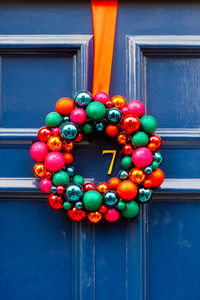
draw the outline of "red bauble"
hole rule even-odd
[[[51,208],[56,209],[54,210],[59,210],[63,208],[63,202],[62,197],[54,194],[50,194],[48,198],[48,202]]]
[[[107,208],[105,205],[103,205],[99,208],[99,212],[103,214],[107,212],[108,209]]]
[[[127,156],[128,156],[132,155],[134,150],[131,144],[127,143],[129,144],[125,144],[122,149],[122,152]]]
[[[52,175],[53,174],[49,171],[46,171],[45,174],[45,178],[50,179],[51,179]]]
[[[73,155],[71,153],[65,152],[67,153],[63,153],[63,156],[65,160],[65,164],[70,165],[73,161]]]
[[[119,144],[123,145],[127,143],[128,139],[126,134],[125,133],[121,133],[117,136],[117,140],[118,144]]]
[[[158,168],[150,174],[148,175],[148,179],[150,179],[152,183],[152,187],[156,188],[157,187],[158,187],[163,183],[164,179],[164,175],[163,171],[159,168]]]
[[[60,185],[58,186],[57,186],[56,190],[58,194],[63,194],[65,190],[64,186]]]
[[[116,190],[121,181],[118,177],[114,177],[112,178],[108,181],[108,185],[109,189],[114,190]]]
[[[152,135],[149,139],[150,143],[151,143],[155,144],[156,148],[156,149],[160,147],[162,142],[162,141],[160,137],[156,135]]]
[[[106,183],[102,182],[103,183],[99,183],[96,188],[96,189],[98,192],[103,194],[107,192],[108,190],[108,185]]]
[[[68,210],[68,215],[72,220],[77,221],[81,221],[84,217],[85,219],[86,214],[85,212],[81,210],[76,208],[75,206],[74,208],[73,208],[70,210]]]
[[[74,142],[78,143],[82,141],[83,137],[81,133],[79,133],[78,137],[74,140]]]
[[[41,142],[47,142],[47,141],[51,135],[52,133],[51,129],[50,129],[47,127],[43,127],[39,129],[38,133],[38,137]]]
[[[66,141],[63,141],[63,147],[66,152],[71,152],[74,147],[74,145],[72,141],[70,142]]]
[[[111,137],[113,137],[119,134],[119,129],[117,125],[108,125],[105,130],[106,134]]]
[[[111,100],[108,100],[105,104],[105,105],[107,108],[111,108],[113,106]]]
[[[85,183],[83,187],[85,192],[87,191],[94,190],[95,190],[95,185],[92,183]]]
[[[125,116],[122,122],[122,129],[128,133],[130,134],[138,130],[140,125],[140,123],[139,118],[138,118],[134,116],[129,115]]]
[[[88,213],[87,217],[90,222],[95,224],[99,222],[102,218],[103,217],[101,213],[97,211],[95,212]]]

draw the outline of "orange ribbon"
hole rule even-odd
[[[112,64],[113,51],[114,45],[115,31],[117,12],[118,0],[91,0],[92,8],[93,23],[94,41],[94,61],[93,84],[93,96],[98,92],[104,92],[109,94],[110,81]]]

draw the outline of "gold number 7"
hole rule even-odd
[[[111,154],[109,153],[113,154],[112,160],[111,161],[110,166],[108,170],[108,173],[106,174],[110,175],[112,172],[113,167],[116,155],[116,152],[118,151],[114,150],[103,150],[102,152],[103,156],[105,154]]]

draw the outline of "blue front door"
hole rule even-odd
[[[72,223],[63,212],[55,212],[48,207],[45,196],[39,192],[36,181],[33,177],[33,162],[29,155],[30,146],[36,135],[37,128],[43,126],[46,114],[54,109],[56,101],[63,96],[73,97],[76,91],[80,89],[91,90],[93,49],[91,8],[89,1],[61,2],[56,3],[45,1],[39,4],[8,1],[0,6],[0,36],[1,78],[0,91],[1,109],[0,151],[0,299],[7,300],[55,299],[94,300],[122,299],[161,300],[199,299],[199,249],[200,217],[199,196],[200,189],[199,168],[200,153],[199,139],[200,59],[200,4],[138,3],[119,1],[110,95],[122,95],[128,100],[139,99],[145,103],[147,112],[157,119],[159,127],[158,132],[163,138],[162,152],[165,159],[163,166],[166,175],[166,179],[161,189],[155,193],[152,204],[142,206],[139,218],[130,221],[122,220],[116,224],[90,225]],[[107,170],[110,162],[110,156],[102,156],[102,150],[115,149],[116,145],[100,137],[78,147],[75,153],[75,166],[83,176],[91,180],[102,181],[108,180]],[[112,175],[116,174],[120,168],[119,154]]]

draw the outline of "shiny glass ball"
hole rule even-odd
[[[74,184],[70,184],[70,185],[66,187],[66,196],[68,200],[73,202],[78,201],[82,198],[83,194],[83,192],[82,188],[78,185]]]
[[[97,131],[103,131],[104,127],[105,127],[103,123],[101,122],[97,123],[96,123],[95,127]]]
[[[149,166],[145,168],[145,173],[149,174],[152,173],[153,170],[151,166]]]
[[[77,221],[78,222],[82,220],[82,219],[86,217],[86,215],[85,211],[81,210],[82,209],[78,209],[75,207],[71,208],[73,209],[68,210],[68,215],[73,221]]]
[[[112,191],[109,191],[105,193],[103,197],[103,199],[106,205],[111,206],[115,205],[117,203],[118,199],[116,194]]]
[[[90,92],[86,91],[79,91],[75,96],[74,101],[76,106],[80,108],[86,108],[89,103],[93,100],[92,94]]]
[[[78,201],[78,203],[77,201],[75,205],[77,209],[82,209],[83,207],[83,203],[80,201]]]
[[[99,222],[103,217],[101,213],[97,211],[96,212],[92,212],[87,214],[87,217],[90,222],[95,224]]]
[[[124,117],[122,123],[122,129],[126,132],[130,134],[138,130],[140,125],[140,122],[138,118],[134,116],[128,115]]]
[[[153,156],[153,161],[156,161],[159,165],[163,162],[163,158],[161,154],[159,152],[155,152]]]
[[[75,175],[75,168],[71,166],[67,167],[65,170],[68,174],[70,178],[74,177]]]
[[[66,123],[70,121],[70,117],[68,116],[67,116],[63,118],[63,123]]]
[[[121,118],[121,114],[119,109],[115,108],[112,108],[107,111],[107,116],[108,120],[115,123],[119,122],[119,121]]]
[[[46,168],[44,164],[42,163],[36,163],[33,169],[34,173],[35,176],[40,178],[44,178],[46,174]]]
[[[133,182],[138,184],[144,181],[146,176],[146,175],[143,171],[142,169],[138,168],[134,168],[130,171],[129,176],[130,178]]]
[[[132,155],[134,150],[133,149],[133,148],[131,144],[128,143],[126,144],[122,147],[122,152],[127,156]]]
[[[53,136],[49,137],[49,138],[47,142],[47,146],[49,150],[54,151],[60,151],[62,149],[63,145],[61,138],[58,136]]]
[[[159,163],[155,161],[153,161],[152,164],[152,169],[155,170],[159,167]]]
[[[63,207],[66,211],[67,210],[71,209],[72,205],[70,202],[66,201],[63,203]]]
[[[64,123],[61,127],[61,133],[63,137],[69,140],[73,140],[77,138],[79,131],[78,133],[78,128],[74,123],[70,122],[66,123]]]
[[[63,143],[63,147],[66,152],[71,152],[74,147],[74,145],[72,141],[68,141],[64,140]]]
[[[121,96],[117,95],[113,97],[112,96],[111,101],[112,105],[119,109],[121,109],[126,106],[126,100]]]
[[[141,202],[146,202],[150,200],[152,193],[150,189],[141,188],[140,190],[139,188],[138,195],[138,200]]]
[[[117,140],[118,144],[123,145],[125,145],[127,143],[128,139],[126,134],[125,133],[121,133],[117,136]]]
[[[125,170],[121,170],[118,175],[118,176],[120,180],[124,180],[128,179],[129,175],[129,173]]]
[[[124,201],[120,200],[117,205],[117,207],[120,211],[121,210],[125,209],[126,205]]]
[[[50,128],[46,127],[43,127],[39,129],[38,133],[38,137],[41,142],[46,142],[49,138],[51,136],[51,132],[52,133]]]
[[[56,194],[57,192],[56,186],[52,186],[51,189],[51,193]]]

